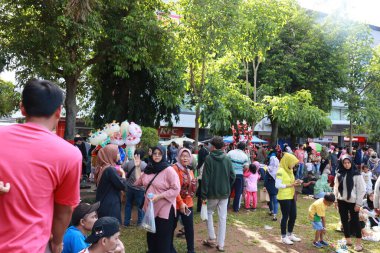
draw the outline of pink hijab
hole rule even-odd
[[[97,155],[97,163],[94,177],[95,179],[96,185],[98,185],[100,181],[102,175],[105,169],[111,166],[115,167],[116,165],[117,160],[117,156],[119,152],[118,150],[118,146],[113,144],[110,144],[104,147],[105,148],[100,149]]]

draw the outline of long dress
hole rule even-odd
[[[100,201],[100,206],[97,212],[99,218],[106,216],[110,216],[115,218],[119,220],[121,225],[121,191],[124,191],[126,186],[126,180],[120,177],[117,173],[116,169],[113,167],[107,167],[103,173],[98,186],[96,193],[96,201]]]

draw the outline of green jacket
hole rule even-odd
[[[234,171],[232,165],[230,158],[225,155],[222,150],[214,150],[207,156],[205,160],[202,178],[201,189],[201,196],[203,200],[210,199],[224,199],[228,198],[231,192],[231,187],[235,180],[236,176]]]

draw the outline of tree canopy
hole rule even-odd
[[[10,82],[7,82],[1,79],[0,80],[0,117],[6,116],[10,116],[12,112],[14,112],[18,106],[20,99],[20,93],[19,93],[15,90],[15,86]]]

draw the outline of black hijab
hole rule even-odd
[[[159,150],[162,154],[162,158],[160,162],[158,162],[158,163],[153,160],[153,158],[151,159],[149,164],[147,166],[144,171],[145,174],[156,174],[160,172],[170,166],[168,162],[166,160],[166,155],[163,147],[161,146],[157,146],[152,148],[152,154],[156,151],[154,150]]]
[[[340,195],[343,196],[343,185],[344,177],[346,177],[347,195],[347,199],[351,199],[351,194],[353,187],[354,182],[353,181],[353,177],[357,175],[360,175],[359,171],[358,171],[352,161],[352,158],[348,155],[344,155],[340,161],[340,162],[338,166],[338,174],[339,172],[338,179],[339,184],[338,188]],[[349,159],[351,163],[351,168],[348,170],[344,168],[343,163],[345,159]]]

